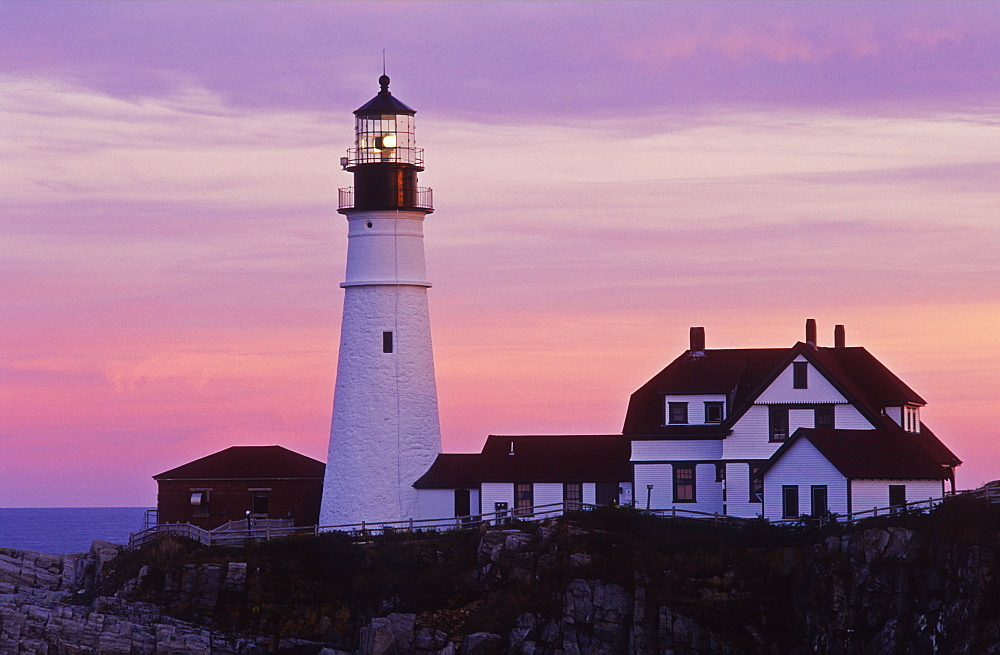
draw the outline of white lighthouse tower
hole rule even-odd
[[[354,177],[354,186],[340,189],[339,210],[348,220],[348,247],[344,304],[331,433],[320,518],[321,526],[402,520],[418,517],[417,493],[411,485],[429,468],[442,448],[428,311],[422,220],[433,211],[431,189],[417,187],[417,173],[423,170],[423,151],[414,145],[414,110],[390,95],[388,76],[380,76],[381,92],[355,112],[355,145],[340,162]]]

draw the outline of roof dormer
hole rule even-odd
[[[916,404],[905,404],[898,406],[888,406],[883,409],[883,413],[906,431],[915,434],[920,432],[920,406]]]

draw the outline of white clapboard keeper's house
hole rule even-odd
[[[954,490],[954,469],[962,462],[919,420],[925,401],[862,347],[847,347],[844,326],[835,326],[833,347],[818,346],[814,319],[806,322],[806,339],[788,348],[706,349],[704,328],[690,328],[690,348],[631,395],[622,435],[490,437],[481,453],[468,455],[441,454],[427,473],[415,482],[424,516],[492,513],[508,502],[515,509],[559,500],[572,503],[592,487],[594,502],[626,503],[649,509],[680,509],[750,518],[787,519],[809,514],[846,513],[936,498]]]

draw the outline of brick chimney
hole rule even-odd
[[[692,356],[703,356],[705,349],[705,331],[704,327],[690,327],[690,341],[689,354]]]
[[[806,335],[805,340],[807,344],[815,348],[817,344],[817,328],[815,319],[806,319]]]
[[[835,325],[834,332],[834,348],[846,348],[846,334],[844,325]]]

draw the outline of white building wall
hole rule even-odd
[[[893,406],[889,407],[884,407],[885,414],[895,422],[898,426],[903,426],[903,408],[900,406]]]
[[[473,514],[482,514],[481,504],[480,499],[480,490],[475,488],[470,490],[470,509]]]
[[[906,503],[943,497],[946,491],[945,480],[894,480],[884,479],[882,480],[852,480],[851,486],[852,500],[852,512],[857,512],[889,506],[889,485],[905,485],[906,491]]]
[[[798,485],[798,503],[800,515],[811,513],[811,486],[824,484],[827,488],[827,505],[830,512],[841,514],[847,514],[847,480],[807,439],[798,439],[765,474],[763,513],[768,520],[782,520],[783,508],[782,486],[787,485]]]
[[[725,394],[692,394],[690,395],[666,395],[663,406],[662,422],[667,425],[669,420],[668,408],[670,402],[684,402],[688,403],[688,424],[701,425],[706,424],[704,402],[723,402],[723,421],[728,414],[727,399]],[[719,423],[711,423],[714,425]]]
[[[782,444],[769,442],[769,411],[767,406],[761,405],[754,405],[747,410],[734,425],[732,433],[722,442],[723,448],[723,458],[729,460],[749,459],[760,460],[767,460]]]
[[[754,402],[762,404],[783,403],[832,403],[845,402],[846,398],[811,364],[808,365],[808,389],[793,389],[793,366],[789,364]],[[795,361],[806,361],[802,356]]]
[[[633,441],[631,447],[631,462],[652,461],[691,461],[715,459],[721,458],[723,450],[723,440],[650,440],[646,441]]]
[[[634,467],[635,471],[636,507],[643,509],[647,509],[647,496],[649,501],[648,509],[660,509],[669,507],[672,502],[672,468],[670,464],[661,463],[655,464],[636,463]],[[654,485],[652,491],[648,493],[646,487],[650,484]]]
[[[596,483],[583,483],[583,495],[582,502],[586,505],[596,505]]]
[[[722,511],[722,484],[716,481],[716,467],[714,463],[695,464],[696,502],[674,502],[673,493],[673,468],[671,464],[663,463],[635,463],[636,508],[647,509],[647,485],[652,484],[653,488],[649,496],[649,509],[667,509],[673,507],[680,509],[713,513]]]
[[[876,427],[863,416],[857,408],[849,404],[835,405],[835,428],[840,429],[865,430],[873,429]]]
[[[750,464],[746,462],[726,462],[725,498],[726,514],[746,518],[756,518],[762,514],[762,503],[750,502],[750,485],[749,476]]]
[[[533,504],[537,506],[553,504],[561,504],[563,501],[563,483],[535,483],[533,486]],[[547,509],[542,511],[551,511]]]
[[[481,508],[482,514],[488,515],[495,512],[495,502],[507,502],[508,511],[512,511],[514,507],[514,485],[510,483],[485,482],[481,484]]]
[[[445,518],[454,516],[454,490],[450,489],[417,489],[417,495],[419,500],[420,510],[420,514],[419,518],[426,519],[432,519]]]
[[[789,425],[789,430],[788,435],[790,436],[799,428],[815,428],[815,410],[811,408],[807,409],[794,409],[789,409],[789,415],[788,419]]]
[[[619,503],[622,505],[632,505],[633,495],[632,481],[628,481],[626,482],[621,482],[619,486],[621,490],[620,494]]]

